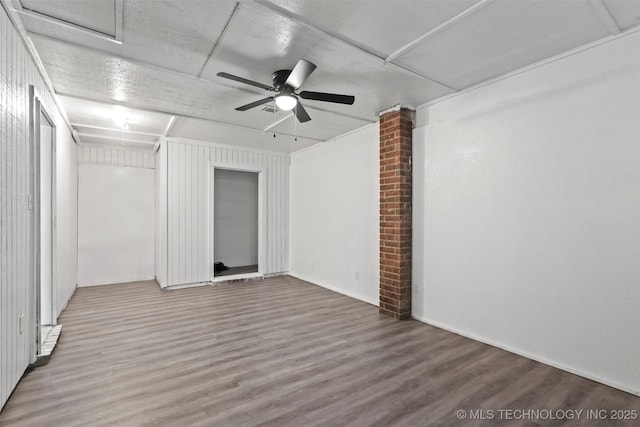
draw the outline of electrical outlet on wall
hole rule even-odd
[[[24,314],[24,313],[19,316],[19,334],[23,334]]]

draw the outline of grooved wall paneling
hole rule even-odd
[[[123,166],[145,168],[153,169],[156,167],[155,154],[153,151],[132,150],[127,148],[122,148],[106,146],[91,146],[82,144],[78,148],[78,163],[100,164],[118,166]]]
[[[30,266],[30,252],[32,248],[28,243],[30,239],[30,222],[32,218],[26,204],[30,186],[29,177],[29,143],[28,86],[23,79],[27,67],[28,57],[19,37],[5,13],[4,9],[0,8],[0,53],[2,57],[0,64],[0,243],[0,399],[1,405],[5,402],[29,362],[29,340],[34,335],[20,334],[19,319],[23,313],[30,321],[33,314],[27,301],[32,281]]]
[[[210,257],[212,236],[209,231],[212,214],[209,207],[210,201],[210,166],[245,168],[264,168],[265,180],[266,242],[264,242],[264,264],[262,273],[268,274],[288,271],[288,225],[289,159],[287,155],[276,153],[256,151],[212,144],[170,139],[163,142],[166,152],[166,198],[167,226],[162,228],[161,232],[166,232],[166,286],[203,282],[211,279],[210,271],[213,261]],[[162,152],[159,164],[164,164]],[[164,206],[158,214],[163,215]],[[165,186],[161,181],[161,188]],[[157,238],[164,239],[164,235]]]
[[[167,144],[161,144],[155,158],[156,166],[155,172],[156,180],[155,190],[156,192],[156,213],[155,224],[156,228],[155,237],[155,278],[159,285],[163,288],[167,285],[167,193]]]
[[[57,254],[58,266],[56,280],[56,314],[60,313],[76,286],[75,250],[76,210],[75,179],[76,150],[71,135],[58,111],[54,101],[29,52],[2,5],[0,5],[0,408],[4,404],[25,370],[35,356],[35,317],[34,266],[33,262],[34,238],[32,227],[33,214],[28,205],[28,196],[31,192],[33,168],[30,143],[29,104],[29,86],[34,85],[35,94],[54,121],[57,132],[57,229]]]

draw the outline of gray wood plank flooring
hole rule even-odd
[[[489,425],[537,426],[581,425],[585,426],[640,425],[638,421],[587,420],[585,414],[576,419],[508,419],[499,415],[498,409],[547,409],[551,410],[610,409],[640,410],[640,398],[475,341],[414,321],[399,322],[379,315],[375,307],[287,276],[258,281],[166,291],[161,291],[154,281],[78,289],[59,320],[64,326],[62,336],[49,364],[26,374],[0,415],[1,426],[333,426],[466,426]],[[457,419],[457,410],[484,410],[480,415],[487,419],[493,409],[493,420]]]

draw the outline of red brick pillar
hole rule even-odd
[[[412,138],[414,110],[398,106],[380,113],[379,133],[380,139],[380,295],[379,312],[397,319],[408,319],[411,315],[411,260],[412,238]]]

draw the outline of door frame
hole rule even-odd
[[[33,184],[34,228],[34,268],[35,278],[34,282],[35,300],[35,321],[36,337],[35,358],[41,354],[41,329],[43,321],[41,314],[41,286],[42,282],[41,273],[41,251],[42,247],[41,230],[41,187],[40,182],[42,161],[40,153],[41,147],[41,115],[45,118],[52,129],[51,138],[51,254],[51,317],[49,324],[53,327],[57,322],[55,311],[56,301],[57,253],[56,247],[57,237],[56,196],[57,154],[57,133],[55,123],[42,104],[40,100],[35,94],[35,90],[30,90],[33,108],[32,132],[33,136]]]
[[[210,281],[215,282],[240,278],[259,277],[265,275],[266,265],[265,261],[266,249],[266,196],[267,168],[256,166],[234,165],[225,163],[211,162],[209,164],[208,194],[209,200],[209,228],[207,233],[209,241],[208,257]],[[214,265],[215,261],[214,245],[215,241],[215,223],[214,206],[215,196],[214,192],[215,186],[215,169],[255,173],[258,173],[258,272],[228,276],[216,277]]]

